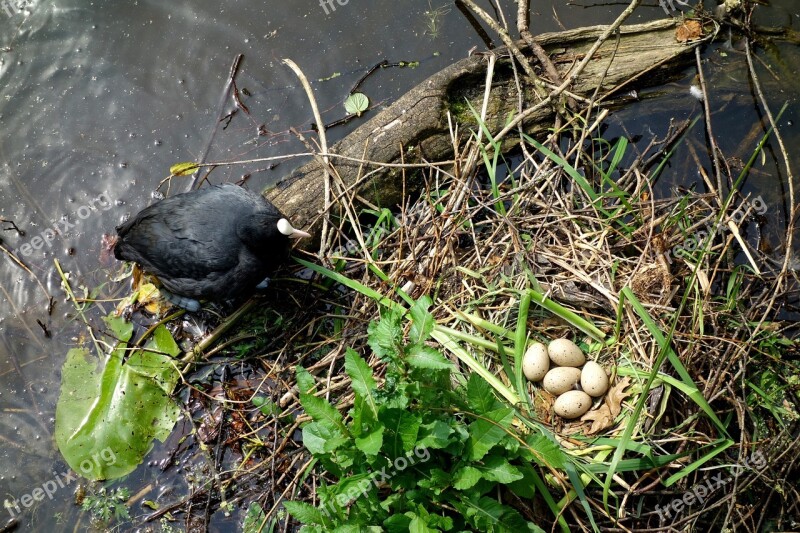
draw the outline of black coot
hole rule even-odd
[[[290,238],[310,237],[308,233],[294,229],[275,206],[259,195],[232,184],[225,184],[204,188],[166,198],[142,210],[138,214],[116,228],[118,235],[113,252],[117,259],[135,262],[158,277],[166,291],[162,291],[170,301],[191,311],[200,309],[199,299],[219,301],[233,299],[253,289],[269,275],[288,257]]]

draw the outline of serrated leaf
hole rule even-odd
[[[326,400],[315,396],[311,394],[300,393],[300,402],[305,411],[314,421],[327,426],[334,430],[338,430],[343,433],[347,433],[343,422],[341,413]]]
[[[324,518],[322,512],[314,506],[303,502],[293,501],[285,501],[284,506],[288,513],[305,525],[324,525]]]
[[[484,459],[483,464],[475,465],[476,470],[478,470],[483,478],[489,481],[493,481],[505,484],[508,484],[523,478],[523,474],[514,466],[509,463],[508,460],[500,456],[489,456]]]
[[[400,312],[392,310],[387,312],[378,322],[370,322],[368,329],[368,343],[370,347],[377,356],[383,360],[387,360],[396,357],[401,346],[403,333],[401,324],[402,316]]]
[[[534,450],[532,453],[534,459],[538,464],[559,470],[564,469],[564,453],[560,446],[542,434],[532,434],[525,439],[530,449]]]
[[[470,435],[469,440],[469,456],[471,460],[476,461],[482,459],[489,450],[503,439],[507,434],[505,428],[509,426],[513,418],[513,410],[506,408],[496,410],[484,413],[481,418],[474,421],[469,425],[468,430]]]
[[[412,344],[418,344],[424,342],[430,335],[433,330],[435,323],[434,319],[428,308],[432,305],[432,301],[430,297],[426,295],[419,298],[410,309],[410,313],[412,318],[412,324],[409,335],[409,342]]]
[[[469,378],[466,389],[467,395],[467,402],[471,409],[478,413],[484,413],[499,408],[499,403],[496,399],[489,384],[482,377],[475,373],[472,373]]]
[[[348,114],[360,116],[362,112],[368,109],[369,105],[369,100],[367,96],[362,93],[353,93],[348,96],[344,103],[345,108]]]
[[[415,368],[434,370],[442,370],[451,369],[453,364],[448,360],[436,349],[422,344],[416,344],[409,347],[406,359],[408,364]]]
[[[199,169],[199,164],[194,162],[183,162],[175,164],[170,167],[170,174],[174,176],[184,176],[192,174]]]
[[[296,377],[298,389],[301,394],[305,393],[309,393],[315,389],[316,383],[315,379],[305,368],[298,366],[296,369]]]
[[[374,394],[376,386],[372,371],[368,364],[352,349],[348,348],[345,355],[345,370],[351,380],[352,387],[356,394],[370,410],[373,419],[377,417],[378,410]]]

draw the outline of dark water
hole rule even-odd
[[[155,189],[174,163],[198,159],[206,147],[219,111],[218,101],[236,53],[245,54],[237,81],[251,116],[239,112],[214,140],[207,160],[265,157],[305,151],[287,131],[291,126],[310,134],[311,110],[292,72],[282,64],[282,58],[292,58],[312,81],[325,121],[343,116],[342,99],[366,70],[379,61],[420,61],[419,67],[380,71],[362,88],[374,102],[390,102],[428,76],[483,44],[453,4],[439,1],[352,0],[321,5],[318,1],[195,1],[190,3],[30,0],[23,11],[11,0],[0,3],[0,214],[26,232],[20,236],[3,222],[2,245],[18,254],[31,271],[30,275],[3,254],[0,260],[0,490],[7,501],[19,499],[60,478],[66,468],[54,446],[52,434],[61,367],[66,352],[86,331],[71,319],[73,308],[65,299],[54,263],[57,259],[78,293],[108,282],[122,265],[101,263],[101,237],[129,215],[153,201]],[[752,99],[741,52],[718,46],[704,50],[706,72],[720,92],[714,107],[722,151],[746,158],[753,149],[752,128],[762,118]],[[664,135],[670,118],[681,120],[700,113],[699,103],[687,94],[694,71],[676,84],[640,94],[644,102],[610,118],[606,138],[625,134],[646,144],[653,134]],[[797,122],[798,51],[788,44],[759,54],[780,79],[762,73],[773,111],[790,102],[780,126],[789,139]],[[622,4],[572,4],[554,0],[534,3],[533,33],[610,22],[622,10]],[[13,515],[19,515],[21,531],[70,527],[74,482]],[[765,195],[776,236],[786,221],[785,175],[772,164],[777,155],[774,145],[745,188]],[[296,166],[292,160],[269,169],[267,163],[216,169],[213,181],[235,181],[247,175],[250,189],[262,189]],[[698,182],[695,162],[681,149],[662,181],[667,187]],[[760,11],[761,23],[789,27],[798,24],[798,9],[794,0],[782,0]],[[631,23],[664,16],[653,1],[632,16]],[[702,153],[705,140],[701,122],[690,137]],[[512,21],[516,8],[503,1],[504,14]],[[334,141],[356,124],[330,132]],[[48,314],[48,294],[54,296],[55,308]],[[173,185],[183,191],[185,181]]]

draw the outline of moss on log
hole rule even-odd
[[[478,110],[482,107],[487,61],[485,55],[475,55],[457,62],[427,79],[331,148],[330,152],[358,159],[388,163],[449,160],[454,155],[448,124],[448,111],[463,131],[476,126],[466,101]],[[536,39],[549,54],[563,79],[572,78],[569,91],[580,96],[591,96],[599,88],[599,96],[617,90],[624,84],[626,91],[639,87],[658,85],[693,58],[692,51],[699,43],[679,43],[674,36],[678,21],[666,20],[640,25],[624,26],[599,48],[583,71],[576,76],[571,73],[607,27],[599,26],[539,35]],[[318,161],[312,161],[296,170],[265,194],[298,226],[317,233],[324,202],[324,169]],[[420,184],[414,173],[406,169],[404,185],[399,169],[371,166],[337,159],[333,162],[346,187],[350,187],[369,171],[378,169],[355,188],[358,194],[379,206],[393,206],[400,202],[404,187],[407,192]],[[498,55],[486,122],[492,132],[499,132],[510,113],[518,113],[518,92],[508,51],[502,47],[494,51]],[[554,115],[553,107],[544,107],[525,121],[522,126],[528,134],[537,135],[552,126]],[[530,80],[523,79],[522,91],[525,108],[538,102]],[[521,42],[519,48],[528,53]]]

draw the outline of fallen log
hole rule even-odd
[[[332,147],[329,152],[354,159],[346,160],[336,158],[331,161],[345,185],[375,205],[390,207],[400,203],[403,192],[421,187],[421,179],[406,168],[404,181],[399,167],[381,167],[378,163],[406,163],[449,160],[454,155],[448,120],[448,112],[462,131],[477,126],[466,102],[479,110],[483,103],[487,60],[484,55],[474,55],[455,63],[427,79]],[[596,93],[598,97],[662,83],[693,58],[692,51],[701,41],[680,42],[675,38],[680,21],[664,20],[645,24],[620,27],[619,32],[600,47],[582,72],[575,76],[572,72],[607,27],[598,26],[540,35],[535,39],[550,56],[563,79],[571,79],[569,90],[572,94],[589,97]],[[325,168],[318,157],[294,171],[265,194],[297,225],[317,234],[325,201],[324,194]],[[510,113],[518,114],[518,88],[507,49],[499,48],[493,52],[498,55],[488,109],[486,125],[493,134],[501,130]],[[554,106],[545,106],[525,119],[521,127],[534,137],[553,125]],[[525,108],[539,102],[530,80],[522,79],[520,85]],[[375,171],[359,183],[359,178],[371,171]],[[521,41],[519,48],[531,56]],[[373,162],[365,164],[356,160]]]

